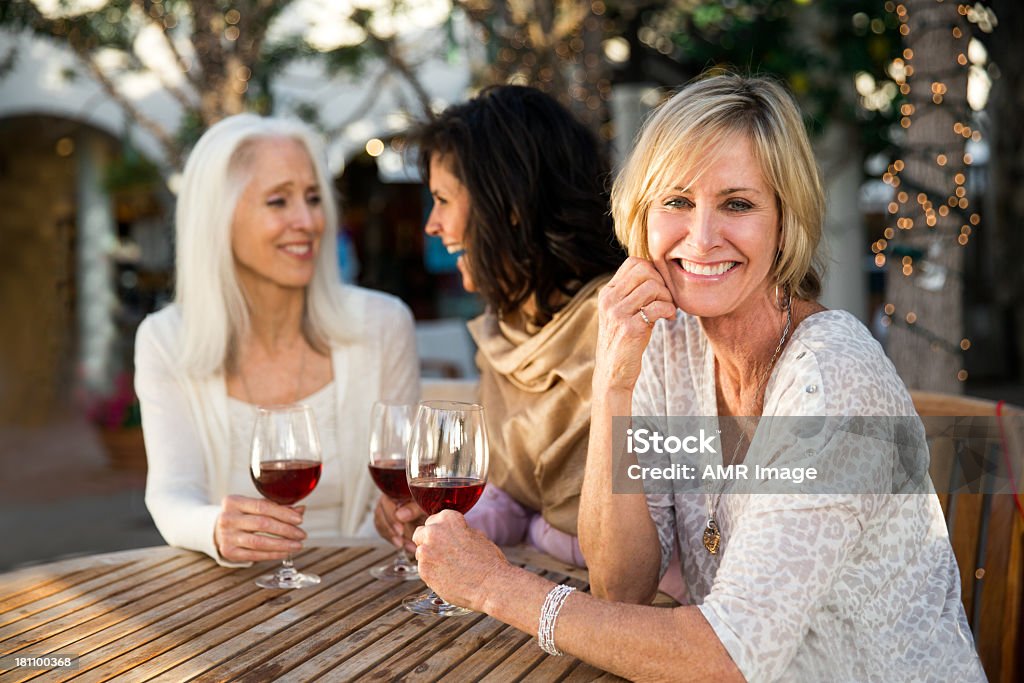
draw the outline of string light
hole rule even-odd
[[[875,265],[882,268],[889,261],[906,277],[914,277],[916,265],[918,273],[932,273],[926,266],[938,256],[930,249],[925,251],[892,242],[897,235],[915,236],[909,231],[924,225],[936,241],[955,237],[960,247],[968,244],[973,231],[982,222],[979,213],[966,214],[970,206],[966,171],[953,168],[945,175],[946,170],[962,161],[963,167],[970,167],[974,160],[969,152],[957,150],[951,140],[949,148],[916,151],[911,158],[917,163],[912,172],[925,174],[923,178],[944,177],[944,182],[952,181],[948,190],[931,182],[922,182],[916,177],[902,177],[906,165],[903,160],[895,160],[881,176],[882,181],[894,189],[894,199],[887,204],[887,213],[895,217],[895,226],[885,227],[884,236],[871,244]],[[981,132],[973,129],[966,114],[949,109],[950,87],[962,97],[960,87],[949,82],[954,72],[959,79],[971,63],[963,42],[950,53],[950,69],[937,73],[921,73],[919,81],[915,81],[914,50],[905,46],[899,58],[893,60],[887,71],[904,98],[898,110],[900,128],[906,132],[914,125],[916,116],[934,111],[933,107],[940,107],[953,118],[952,131],[956,140],[979,142],[982,138]],[[931,350],[960,355],[971,348],[971,341],[965,337],[955,343],[921,326],[915,311],[897,313],[895,303],[884,304],[883,326],[897,324],[927,339]],[[907,6],[899,1],[887,0],[884,10],[897,16],[899,34],[906,40],[912,30],[925,32],[944,28],[928,21],[912,26]],[[955,42],[968,37],[959,24],[948,27]],[[970,4],[957,4],[958,19],[969,14]],[[921,164],[930,159],[943,175],[938,176]],[[962,382],[967,380],[967,371],[961,368],[955,376]],[[958,231],[947,223],[940,224],[940,220],[957,221]],[[886,257],[894,254],[898,256],[897,261]],[[952,219],[951,212],[962,212]],[[928,88],[920,93],[921,85]],[[923,265],[914,261],[925,260]]]

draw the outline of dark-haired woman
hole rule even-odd
[[[584,566],[575,535],[590,423],[591,386],[597,334],[597,294],[625,257],[614,238],[606,189],[609,167],[593,134],[550,96],[529,87],[492,87],[466,103],[453,106],[418,131],[419,161],[435,203],[426,225],[427,234],[440,237],[450,253],[459,253],[458,266],[465,289],[480,294],[488,310],[468,325],[478,348],[477,362],[481,372],[480,399],[487,409],[491,460],[488,490],[466,519],[500,545],[528,542],[563,561]],[[384,537],[410,545],[411,530],[424,518],[414,503],[395,511],[385,497],[377,508],[377,528]]]

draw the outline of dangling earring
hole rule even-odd
[[[784,311],[788,310],[791,304],[791,295],[787,292],[787,288],[783,287],[783,298],[780,298],[779,293],[779,284],[776,283],[774,293],[776,306],[780,311]]]

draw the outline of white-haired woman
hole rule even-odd
[[[175,302],[142,322],[136,338],[136,390],[140,399],[148,460],[146,503],[158,529],[169,544],[204,552],[223,564],[281,559],[301,548],[303,540],[373,534],[372,509],[377,497],[364,462],[371,406],[377,398],[415,402],[420,387],[411,312],[396,298],[340,283],[335,247],[337,212],[318,139],[300,122],[240,114],[217,123],[200,138],[187,163],[177,204],[177,261]],[[247,456],[257,406],[301,402],[312,406],[319,428],[324,457],[323,478],[301,507],[282,506],[260,497],[250,479]]]
[[[593,378],[592,424],[579,517],[579,541],[589,568],[593,596],[573,594],[507,562],[451,510],[432,517],[414,533],[421,577],[443,597],[535,633],[547,652],[559,648],[631,680],[756,681],[984,681],[960,599],[958,572],[937,499],[920,471],[903,473],[900,465],[919,463],[922,429],[906,389],[877,343],[852,315],[818,305],[820,279],[816,256],[825,205],[822,188],[798,108],[784,89],[768,79],[721,75],[694,82],[675,95],[648,120],[612,190],[612,209],[619,238],[632,254],[600,294],[597,357]],[[729,417],[698,464],[816,468],[824,481],[787,488],[774,481],[717,480],[694,474],[695,487],[681,481],[648,496],[626,494],[629,465],[663,464],[627,452],[629,416],[681,416],[688,422]],[[689,596],[674,610],[648,606],[676,547]]]

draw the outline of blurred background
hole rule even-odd
[[[209,124],[240,111],[301,117],[322,131],[342,208],[338,257],[346,280],[398,295],[414,310],[424,376],[473,378],[473,349],[463,322],[481,311],[479,301],[463,292],[450,254],[421,230],[431,203],[404,138],[411,125],[495,82],[533,85],[553,94],[596,131],[618,164],[646,114],[669,93],[708,68],[726,67],[783,78],[800,100],[828,188],[827,244],[831,253],[823,303],[858,315],[884,345],[909,387],[1024,402],[1024,192],[1024,140],[1019,119],[1024,109],[1024,7],[1015,0],[963,3],[952,0],[588,0],[246,1],[135,0],[5,0],[0,3],[0,474],[0,570],[69,555],[160,543],[142,502],[145,461],[132,382],[133,339],[139,321],[173,297],[173,223],[176,186],[190,147]]]

